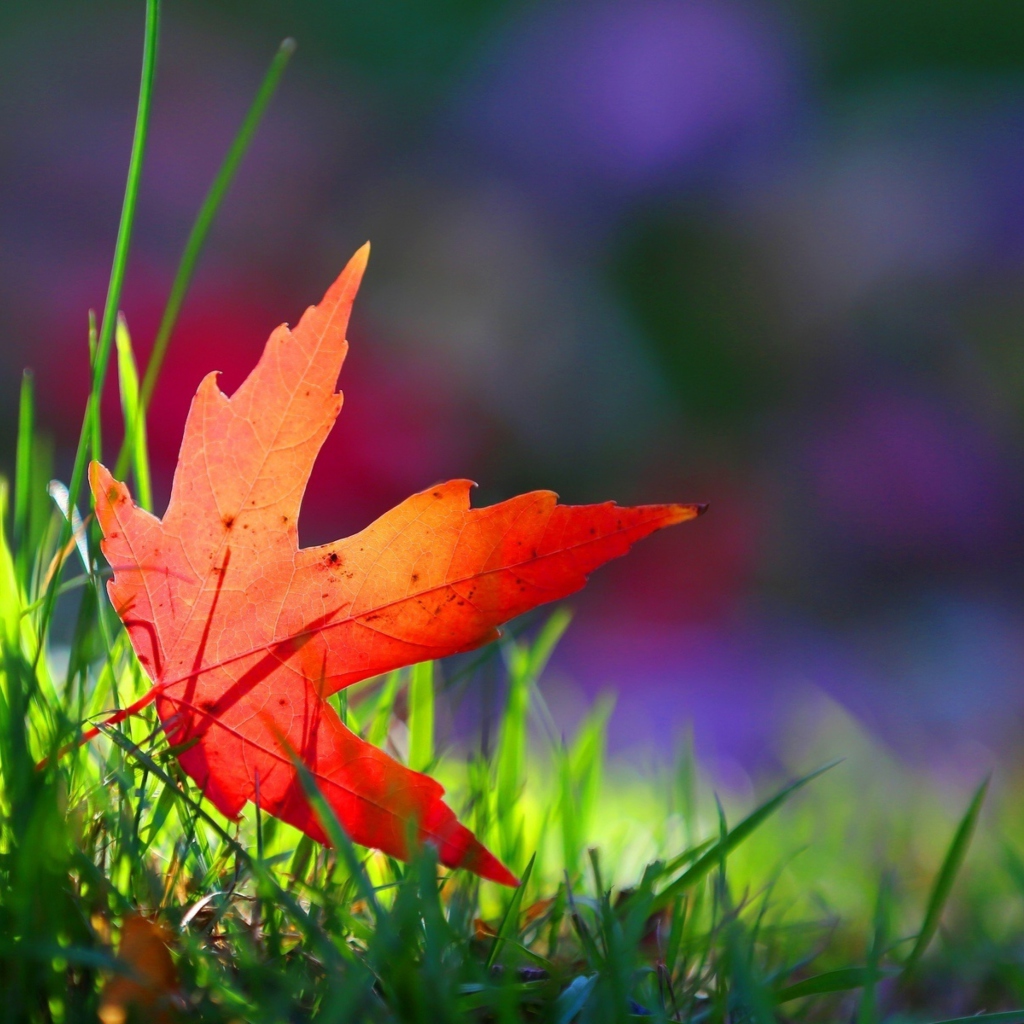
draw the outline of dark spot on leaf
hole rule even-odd
[[[278,701],[279,706],[284,706],[287,702],[285,698],[279,696]]]
[[[331,551],[328,555],[326,559],[327,563],[331,565],[335,565],[339,563],[340,557],[337,552]]]
[[[596,533],[596,529],[592,526],[589,530],[590,535],[595,535]]]
[[[286,524],[289,520],[288,516],[284,515],[282,515],[281,520],[282,524]]]
[[[419,578],[419,574],[414,572],[411,576],[411,582],[415,583],[418,582]]]
[[[442,498],[442,492],[440,491],[434,491],[432,496],[436,499],[438,499]]]
[[[222,521],[226,529],[231,530],[234,524],[234,516],[225,516]]]

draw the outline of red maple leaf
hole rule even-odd
[[[216,372],[204,377],[189,412],[167,512],[161,520],[132,503],[127,488],[96,462],[89,469],[105,554],[115,573],[107,588],[140,661],[155,682],[150,696],[167,733],[171,744],[192,744],[178,756],[184,769],[222,813],[235,818],[248,800],[322,842],[326,835],[304,792],[293,758],[300,757],[351,840],[405,858],[410,834],[436,845],[441,862],[511,886],[516,878],[458,822],[437,781],[403,766],[347,729],[325,698],[352,683],[406,665],[469,650],[496,638],[498,625],[544,602],[556,600],[583,587],[588,573],[656,529],[696,517],[701,505],[561,506],[548,490],[529,493],[490,507],[470,509],[470,481],[454,480],[414,495],[354,536],[318,547],[298,548],[297,522],[302,496],[316,456],[343,403],[334,387],[347,350],[345,328],[368,255],[366,246],[356,254],[318,306],[308,309],[294,331],[283,325],[273,332],[255,369],[230,399],[218,389]]]

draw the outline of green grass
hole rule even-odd
[[[32,377],[23,378],[13,490],[0,481],[0,1011],[9,1021],[95,1021],[110,978],[138,979],[139,961],[118,957],[120,929],[139,913],[165,924],[178,981],[162,989],[168,1008],[136,1012],[137,1019],[216,1021],[669,1021],[924,1021],[962,1017],[1024,1023],[1024,916],[1024,815],[1020,783],[1007,778],[958,794],[897,764],[834,707],[797,729],[786,777],[760,781],[764,794],[716,792],[685,743],[672,763],[643,772],[608,760],[605,738],[614,705],[599,701],[570,738],[561,737],[538,685],[570,617],[558,609],[532,633],[510,636],[482,656],[503,661],[502,712],[489,746],[443,749],[434,724],[473,676],[473,667],[421,666],[352,688],[334,699],[351,728],[442,780],[462,817],[524,880],[514,893],[438,867],[429,847],[408,865],[351,845],[304,771],[302,781],[325,820],[330,849],[251,809],[237,824],[221,818],[181,771],[150,707],[77,747],[82,731],[144,694],[149,684],[107,599],[95,525],[76,510],[86,455],[103,453],[97,410],[111,352],[115,349],[126,440],[119,461],[147,505],[150,499],[144,412],[211,222],[294,47],[280,49],[197,219],[141,384],[128,327],[117,315],[143,158],[160,8],[150,0],[138,120],[110,288],[101,323],[90,331],[93,381],[70,487],[51,483],[51,446],[36,419]],[[66,645],[52,640],[53,613],[62,601],[75,622]]]

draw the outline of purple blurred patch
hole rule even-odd
[[[807,448],[812,495],[824,527],[843,541],[882,555],[914,556],[941,549],[962,552],[978,551],[1004,539],[1012,516],[1009,472],[996,438],[978,423],[930,399],[885,388],[852,395],[816,430]]]
[[[791,679],[782,679],[776,659],[756,634],[716,624],[671,627],[644,624],[631,618],[618,622],[581,618],[572,627],[555,656],[553,668],[580,686],[589,702],[605,691],[617,692],[616,710],[609,727],[609,742],[612,752],[655,751],[667,756],[692,724],[699,756],[705,761],[723,757],[739,760],[749,768],[770,758],[796,694]]]
[[[965,145],[974,158],[974,187],[978,195],[983,198],[988,216],[988,254],[995,262],[1016,266],[1024,257],[1024,191],[1020,188],[1024,175],[1024,97],[1017,91],[1008,96],[1002,95],[992,110],[974,111]]]
[[[760,13],[741,4],[683,0],[611,1],[585,4],[561,4],[538,8],[529,22],[497,41],[476,77],[467,83],[468,105],[466,120],[471,133],[503,168],[525,176],[532,183],[564,195],[586,191],[632,193],[680,174],[689,175],[716,157],[744,154],[775,131],[792,101],[794,76],[781,32]]]
[[[1019,682],[1024,668],[1024,611],[1019,603],[933,591],[895,617],[890,608],[833,629],[801,617],[751,614],[726,622],[681,626],[647,625],[624,616],[619,621],[580,615],[554,657],[552,682],[544,687],[558,708],[557,677],[570,679],[582,689],[580,707],[603,691],[616,690],[619,698],[608,730],[611,750],[643,759],[668,759],[687,727],[692,726],[698,754],[705,763],[734,762],[751,771],[776,761],[780,742],[803,711],[816,703],[815,692],[827,694],[904,761],[941,768],[959,747],[977,745],[1010,751],[1019,745],[1019,720],[1024,701]],[[573,714],[557,723],[572,734]]]

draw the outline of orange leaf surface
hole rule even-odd
[[[297,528],[301,499],[316,456],[342,406],[335,386],[347,349],[345,329],[369,251],[366,246],[356,254],[318,306],[309,308],[293,331],[284,325],[274,330],[255,369],[230,399],[219,390],[215,372],[204,378],[189,412],[168,508],[161,520],[133,504],[126,487],[95,462],[89,471],[106,557],[115,573],[107,588],[141,662],[153,679],[157,710],[171,744],[194,743],[179,756],[182,766],[220,810],[233,818],[258,795],[260,807],[324,842],[325,834],[303,792],[292,758],[297,752],[352,841],[404,858],[410,832],[437,846],[442,864],[464,867],[503,884],[515,884],[514,876],[457,821],[435,780],[406,768],[347,729],[325,698],[345,686],[398,667],[473,649],[497,637],[497,627],[522,612],[580,589],[589,573],[656,529],[697,516],[702,505],[661,505],[621,508],[612,503],[561,507],[552,492],[537,491],[483,509],[470,508],[470,481],[449,481],[412,496],[356,535],[320,547],[299,548]]]

